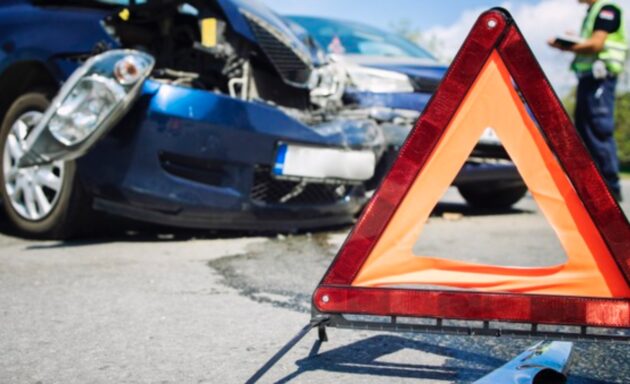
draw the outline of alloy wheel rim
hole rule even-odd
[[[5,142],[3,153],[3,165],[4,187],[12,208],[22,218],[31,221],[38,221],[43,219],[51,213],[58,202],[62,190],[65,172],[65,164],[62,160],[49,165],[18,168],[17,163],[24,153],[25,142],[28,135],[44,114],[38,111],[30,111],[21,115],[13,124]]]

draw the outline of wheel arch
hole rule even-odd
[[[41,89],[47,89],[56,90],[60,88],[60,83],[53,74],[53,73],[44,63],[34,60],[27,60],[13,63],[4,70],[0,75],[0,87],[3,91],[0,95],[0,121],[4,118],[5,114],[13,102],[21,95],[30,91]]]

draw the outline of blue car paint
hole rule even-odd
[[[82,186],[94,199],[95,208],[141,220],[189,227],[286,230],[342,224],[351,221],[364,202],[364,195],[351,193],[345,198],[334,203],[306,205],[260,204],[251,200],[249,195],[256,167],[261,165],[273,167],[277,142],[295,142],[324,147],[328,146],[372,148],[381,144],[356,127],[327,134],[320,133],[290,117],[278,109],[262,103],[242,101],[217,93],[169,85],[148,79],[136,104],[117,126],[86,155],[76,161]],[[77,62],[65,57],[91,52],[99,41],[114,49],[118,44],[102,29],[101,22],[112,11],[74,7],[37,7],[24,0],[14,0],[0,7],[0,47],[9,48],[0,51],[0,75],[11,65],[26,61],[44,64],[60,84],[79,66]],[[206,162],[219,164],[226,177],[217,185],[210,185],[177,176],[166,171],[160,157],[164,154],[180,155]],[[284,22],[270,11],[259,5],[241,1],[218,0],[233,28],[248,39],[255,41],[247,22],[238,9],[246,9],[274,25]]]
[[[284,169],[284,165],[286,160],[286,156],[288,149],[288,145],[286,144],[281,144],[278,148],[274,165],[272,170],[275,175],[282,175]]]
[[[11,5],[3,5],[0,14],[0,45],[3,49],[0,58],[0,74],[13,64],[26,61],[32,61],[44,64],[59,81],[64,80],[77,66],[64,66],[62,57],[67,54],[88,53],[92,51],[97,43],[101,42],[113,48],[118,45],[104,30],[100,24],[101,20],[110,13],[96,9],[49,7],[44,8],[33,5],[25,1],[16,1]]]
[[[140,209],[158,216],[161,222],[194,227],[246,228],[259,229],[271,219],[274,228],[290,229],[302,219],[309,220],[309,216],[321,218],[330,217],[332,225],[343,214],[356,210],[361,204],[354,199],[322,207],[272,206],[258,206],[249,200],[254,168],[259,165],[273,166],[278,141],[303,142],[325,146],[339,144],[333,137],[322,136],[276,109],[257,103],[244,102],[216,93],[195,90],[147,81],[143,93],[133,111],[103,140],[78,162],[80,176],[97,198],[106,200],[105,207],[112,207],[112,203],[118,203],[118,213],[136,218]],[[159,158],[160,153],[179,154],[218,164],[225,172],[225,180],[215,186],[189,180],[166,172]]]
[[[233,29],[242,36],[253,42],[257,41],[244,15],[238,10],[242,10],[251,14],[255,15],[271,25],[284,36],[289,44],[294,48],[302,51],[311,58],[312,62],[316,65],[321,64],[317,57],[291,29],[285,19],[257,0],[217,0],[223,10]]]
[[[250,27],[249,24],[243,15],[239,12],[239,8],[246,6],[248,7],[244,9],[252,10],[250,8],[254,6],[248,6],[248,4],[240,1],[226,0],[217,0],[223,10],[227,19],[234,30],[238,33],[252,42],[255,42],[256,40]],[[257,4],[258,7],[261,7]]]
[[[414,93],[410,92],[406,93],[379,93],[355,91],[349,90],[344,96],[346,101],[362,108],[377,107],[382,107],[407,110],[422,111],[428,103],[432,95],[428,93]]]

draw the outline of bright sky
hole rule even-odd
[[[412,20],[416,25],[424,30],[437,25],[449,25],[455,23],[464,10],[479,8],[487,9],[494,6],[501,5],[504,1],[480,0],[443,0],[439,1],[399,0],[391,0],[387,1],[379,0],[261,0],[279,13],[313,15],[340,18],[364,22],[379,27],[386,28],[393,22],[403,19]],[[539,0],[518,0],[519,3],[534,4]]]
[[[420,29],[426,38],[434,37],[440,42],[438,56],[453,57],[476,19],[481,12],[495,6],[502,6],[511,12],[548,76],[560,94],[565,93],[575,82],[574,76],[567,69],[572,58],[571,54],[553,50],[546,45],[546,39],[564,33],[569,30],[579,31],[581,21],[587,9],[576,0],[510,0],[504,1],[482,0],[441,0],[437,1],[395,0],[260,0],[278,12],[284,14],[316,15],[363,22],[380,28],[389,29],[393,23],[404,20],[411,22],[412,27]],[[626,11],[630,13],[630,0],[616,0]],[[630,28],[626,16],[626,25]]]

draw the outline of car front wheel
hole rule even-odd
[[[0,172],[0,191],[4,209],[9,220],[21,234],[29,237],[62,239],[77,235],[87,211],[86,199],[77,180],[75,162],[55,162],[48,165],[19,168],[17,162],[24,152],[24,146],[29,134],[41,118],[51,102],[46,92],[32,92],[23,95],[14,101],[5,115],[0,128],[0,148],[2,152],[2,172]]]

